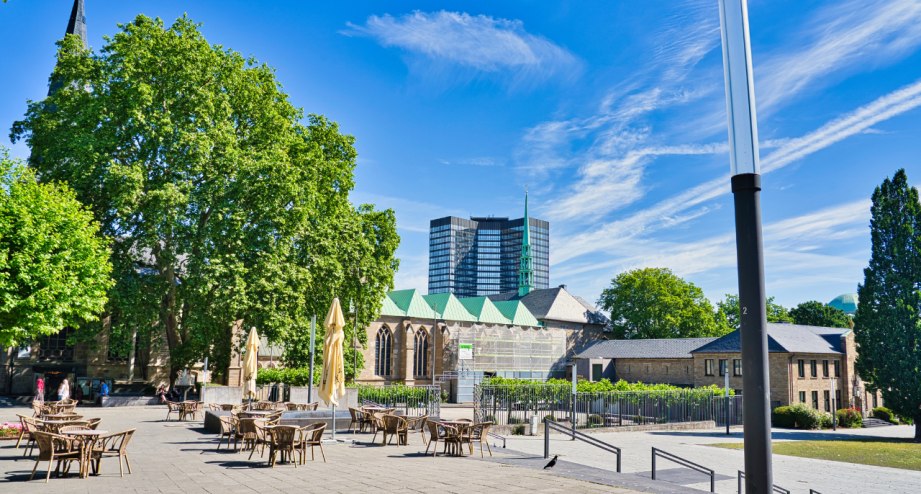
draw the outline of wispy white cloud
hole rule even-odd
[[[729,178],[727,173],[670,197],[627,217],[610,222],[590,231],[559,239],[552,254],[552,264],[558,264],[594,252],[614,250],[629,240],[675,224],[675,215],[699,206],[729,192]],[[921,80],[881,97],[870,103],[826,124],[814,131],[797,138],[787,140],[762,160],[762,173],[770,173],[854,135],[859,134],[878,123],[921,106]]]
[[[836,4],[820,12],[809,22],[801,36],[791,36],[795,48],[767,58],[755,66],[758,112],[766,115],[782,104],[792,101],[797,94],[809,90],[813,91],[844,75],[885,64],[910,53],[921,44],[921,3],[916,0],[854,0]]]
[[[343,34],[371,37],[383,46],[400,48],[410,54],[421,56],[425,59],[429,71],[434,70],[432,63],[457,66],[483,73],[511,72],[519,77],[543,79],[560,75],[567,77],[580,70],[581,64],[578,58],[566,49],[541,36],[528,33],[521,21],[457,12],[416,12],[400,16],[384,15],[370,17],[361,25],[349,23],[348,28]]]

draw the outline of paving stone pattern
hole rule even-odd
[[[66,478],[51,478],[50,484],[44,485],[45,462],[40,465],[34,481],[26,482],[34,464],[32,458],[23,458],[21,449],[14,449],[15,441],[0,441],[0,493],[11,494],[39,492],[71,493],[215,493],[219,494],[297,492],[347,493],[351,494],[373,492],[474,493],[478,492],[531,493],[569,492],[574,493],[615,493],[654,492],[647,489],[631,489],[592,482],[590,474],[584,481],[561,472],[542,471],[543,458],[530,457],[532,466],[515,464],[515,460],[500,461],[520,454],[495,452],[496,461],[486,461],[475,458],[436,457],[423,456],[424,445],[418,435],[412,434],[408,446],[368,446],[371,434],[357,434],[359,442],[330,445],[325,448],[328,463],[323,463],[317,450],[317,460],[297,467],[285,463],[270,469],[256,454],[251,462],[246,459],[250,453],[216,452],[217,436],[203,433],[202,422],[164,422],[165,408],[139,407],[135,408],[80,408],[86,417],[102,417],[101,428],[112,432],[136,427],[137,431],[128,449],[133,473],[122,478],[118,476],[117,459],[103,460],[101,476],[81,480],[72,474]],[[16,413],[30,414],[30,410],[20,406],[12,407],[0,408],[0,422],[17,420]],[[340,438],[352,440],[351,434],[336,434]],[[583,473],[599,470],[582,466]]]

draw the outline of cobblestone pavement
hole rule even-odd
[[[623,449],[623,472],[648,476],[651,469],[651,447],[659,448],[715,470],[717,476],[716,493],[737,493],[736,472],[744,468],[743,451],[711,447],[707,443],[742,442],[741,428],[734,428],[731,435],[727,437],[724,429],[688,431],[626,432],[595,433],[591,435]],[[824,494],[868,494],[921,493],[921,471],[915,471],[831,461],[773,455],[774,484],[796,493],[808,493],[810,488]],[[836,431],[793,431],[775,428],[772,435],[774,441],[829,439],[843,439],[856,437],[890,437],[912,438],[914,433],[913,426],[894,426],[866,429],[840,429]],[[614,456],[580,442],[572,442],[562,435],[551,434],[551,454],[560,454],[562,459],[602,469],[613,470]],[[709,490],[709,478],[660,459],[656,470],[665,469],[665,474],[659,477],[696,489]],[[543,454],[543,438],[515,436],[508,439],[508,448],[531,454]]]
[[[424,446],[418,435],[412,434],[408,446],[369,446],[370,434],[357,435],[360,442],[332,444],[325,447],[328,463],[323,463],[317,450],[317,460],[298,467],[286,464],[268,468],[264,459],[247,460],[248,453],[216,452],[217,435],[203,433],[201,422],[164,422],[165,408],[86,408],[81,410],[86,417],[102,417],[101,429],[111,431],[138,428],[128,449],[133,473],[120,479],[115,459],[103,460],[101,476],[80,479],[73,475],[66,478],[52,478],[48,485],[44,485],[45,462],[40,465],[35,480],[26,482],[34,464],[34,459],[23,457],[23,449],[14,449],[15,441],[0,441],[0,493],[11,494],[31,492],[80,493],[156,493],[216,493],[220,494],[294,492],[350,493],[379,492],[468,493],[482,492],[525,493],[577,492],[582,493],[629,493],[654,490],[633,490],[576,479],[592,479],[590,472],[598,470],[575,466],[568,474],[564,468],[549,472],[541,469],[543,461],[530,458],[530,464],[524,464],[520,454],[495,452],[496,461],[482,461],[478,458],[464,458],[423,456]],[[16,413],[29,413],[26,407],[0,408],[0,422],[17,420]],[[351,438],[351,434],[337,434],[341,438]],[[663,489],[658,492],[678,492]]]

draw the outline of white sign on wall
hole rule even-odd
[[[458,360],[473,360],[473,345],[469,343],[460,343],[459,345]]]

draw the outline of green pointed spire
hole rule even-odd
[[[525,201],[525,205],[523,221],[522,240],[522,246],[520,259],[518,296],[526,296],[533,289],[533,277],[529,229],[530,225],[528,211],[528,195],[526,190]]]

